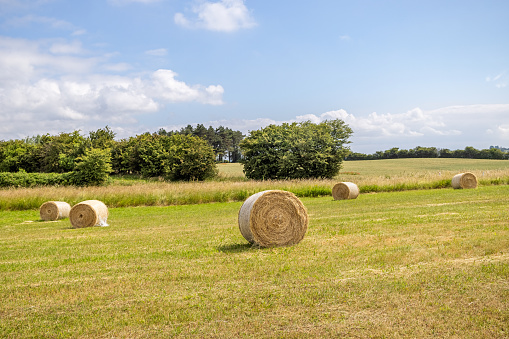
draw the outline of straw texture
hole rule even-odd
[[[308,217],[306,209],[302,203],[293,193],[279,190],[267,190],[255,194],[246,199],[239,212],[239,228],[244,238],[251,243],[255,244],[262,247],[272,247],[293,245],[299,243],[303,238],[307,230],[308,224]]]
[[[467,172],[466,173],[462,173],[455,175],[452,179],[452,187],[456,189],[467,189],[476,188],[477,186],[477,179],[475,175],[471,173]]]
[[[42,204],[40,208],[40,216],[42,220],[47,221],[52,221],[69,217],[70,209],[71,211],[71,206],[67,202],[59,201],[49,201]]]
[[[79,228],[97,226],[108,226],[107,222],[108,214],[108,209],[104,203],[100,201],[96,200],[88,200],[79,203],[73,206],[71,210],[69,215],[71,223],[74,228]]]
[[[355,199],[357,198],[359,194],[359,190],[358,186],[354,183],[350,182],[342,182],[333,186],[332,191],[332,195],[334,199],[334,200]]]

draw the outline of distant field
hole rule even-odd
[[[242,202],[160,207],[110,208],[109,226],[71,230],[69,220],[40,222],[37,210],[0,212],[0,338],[318,338],[323,337],[378,338],[410,337],[415,338],[507,338],[509,334],[509,185],[465,190],[445,189],[363,194],[355,200],[334,201],[330,196],[301,199],[308,210],[310,221],[308,232],[302,242],[292,247],[269,249],[252,248],[242,237],[238,229],[237,216]]]
[[[402,176],[435,175],[457,173],[468,171],[473,171],[478,173],[482,176],[483,172],[492,171],[509,171],[509,161],[505,160],[463,159],[450,159],[434,158],[424,159],[418,158],[416,159],[398,159],[376,160],[354,161],[347,161],[343,162],[343,167],[340,172],[345,173],[353,172],[358,173],[362,178],[371,177]],[[243,177],[242,164],[218,164],[219,174],[225,177]],[[344,177],[343,173],[337,177]]]
[[[446,188],[451,186],[451,178],[459,172],[470,171],[477,176],[480,186],[499,185],[509,184],[509,161],[497,160],[443,159],[397,159],[393,160],[356,161],[345,162],[340,174],[335,179],[258,181],[248,180],[243,176],[241,164],[219,164],[219,178],[213,181],[201,182],[166,182],[158,180],[143,180],[131,177],[114,177],[110,185],[103,187],[78,188],[74,187],[44,187],[24,189],[0,189],[0,210],[15,210],[38,209],[41,204],[49,200],[65,200],[72,205],[84,200],[99,199],[111,207],[180,205],[217,202],[240,201],[257,192],[269,189],[280,189],[290,191],[301,197],[331,196],[332,187],[338,182],[349,181],[357,184],[362,193],[424,189]]]

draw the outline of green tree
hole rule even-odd
[[[399,157],[399,148],[395,147],[388,150],[387,149],[384,153],[383,158],[386,159],[394,159]]]
[[[38,151],[38,145],[30,139],[23,140],[18,140],[0,141],[0,172],[17,172],[21,170],[28,172],[35,172],[39,170]]]
[[[112,151],[112,158],[113,168],[116,173],[127,173],[140,174],[145,177],[163,177],[169,180],[204,180],[212,177],[217,174],[214,152],[212,148],[204,139],[190,135],[174,134],[166,135],[157,133],[151,134],[145,134],[132,137],[128,140],[122,140],[118,142]]]
[[[53,136],[45,135],[41,137],[41,147],[40,151],[41,167],[41,171],[46,172],[54,172],[59,173],[73,171],[77,157],[84,155],[87,144],[87,139],[81,135],[78,130],[71,133],[61,133],[57,136]]]
[[[339,172],[343,160],[349,152],[348,139],[353,132],[343,121],[338,119],[315,124],[308,121],[307,122],[277,125],[271,125],[259,130],[253,131],[240,143],[240,147],[244,154],[244,172],[247,178],[254,179],[284,179],[307,178],[332,178]]]
[[[70,175],[70,183],[77,186],[95,186],[102,185],[106,183],[112,170],[111,163],[111,154],[109,149],[102,149],[93,148],[86,150],[84,155],[77,157],[75,169]]]
[[[98,129],[97,131],[93,131],[89,132],[89,139],[91,143],[92,148],[112,148],[115,142],[114,140],[115,134],[107,125],[104,129]]]
[[[466,148],[465,146],[464,152],[463,154],[465,158],[469,158],[473,159],[481,157],[480,156],[480,151],[471,146],[467,146]]]
[[[205,180],[213,177],[217,175],[217,171],[214,152],[212,148],[204,139],[189,135],[173,135],[165,140],[165,147],[168,151],[168,159],[169,166],[165,173],[165,177],[170,180]]]
[[[129,151],[130,141],[129,139],[122,139],[122,140],[115,142],[112,147],[111,152],[111,159],[112,169],[114,173],[119,174],[125,174],[132,173],[131,163],[130,158],[131,155]]]
[[[440,150],[440,154],[439,157],[442,158],[452,158],[453,156],[453,152],[449,149],[445,148]]]

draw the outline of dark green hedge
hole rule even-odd
[[[47,186],[58,186],[69,185],[70,179],[69,173],[28,173],[21,171],[14,173],[4,172],[0,172],[0,187],[17,187],[15,188],[24,187]]]

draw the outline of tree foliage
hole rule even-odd
[[[509,153],[502,151],[500,148],[494,147],[487,149],[478,150],[468,145],[464,150],[456,150],[452,151],[446,148],[425,147],[417,146],[418,147],[409,150],[396,148],[397,147],[384,151],[378,151],[373,154],[351,153],[348,156],[345,160],[370,160],[385,159],[408,158],[458,158],[481,159],[496,159],[498,160],[509,159]]]
[[[105,128],[90,132],[88,137],[81,135],[79,131],[52,136],[48,134],[20,140],[0,141],[0,172],[23,172],[15,177],[6,176],[8,182],[25,182],[30,185],[38,182],[43,183],[47,181],[22,173],[62,173],[66,174],[60,182],[79,186],[98,185],[104,184],[108,180],[109,172],[138,174],[148,177],[163,177],[169,180],[204,180],[217,174],[214,150],[205,140],[194,135],[147,133],[115,142],[115,134],[107,125]]]
[[[69,180],[71,184],[78,186],[97,186],[105,184],[108,181],[109,175],[112,171],[110,149],[89,148],[83,156],[77,157],[74,171],[70,173],[70,177]]]
[[[169,136],[175,134],[196,136],[205,140],[213,149],[217,161],[221,162],[225,161],[230,162],[239,162],[241,158],[241,153],[239,145],[241,141],[245,136],[239,131],[234,131],[227,127],[220,126],[214,129],[211,125],[208,129],[203,124],[199,124],[195,127],[188,125],[178,131],[172,131],[168,132],[161,128],[156,134]]]
[[[140,174],[145,177],[163,177],[169,180],[203,180],[214,177],[217,173],[216,171],[215,156],[212,148],[204,139],[190,135],[172,134],[170,135],[157,133],[151,134],[147,133],[118,142],[112,150],[112,158],[113,168],[116,173],[121,173]]]
[[[348,145],[352,130],[341,120],[331,120],[316,124],[308,122],[277,125],[270,125],[265,128],[251,132],[240,144],[244,157],[244,172],[247,178],[254,179],[285,179],[308,178],[332,178],[340,171],[342,161],[349,151]]]

